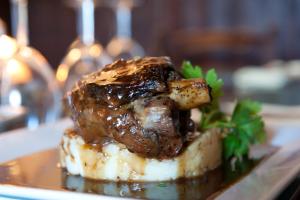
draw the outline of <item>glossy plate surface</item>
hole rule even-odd
[[[72,125],[71,120],[63,120],[54,124],[50,124],[42,126],[38,129],[33,131],[23,129],[0,135],[0,163],[4,163],[0,165],[0,197],[10,197],[36,199],[106,199],[117,198],[111,196],[121,196],[124,198],[132,197],[139,198],[148,197],[146,198],[165,199],[188,198],[199,199],[211,196],[212,190],[219,190],[213,195],[218,199],[269,199],[275,197],[294,176],[299,172],[300,166],[300,128],[296,127],[277,125],[276,128],[269,126],[269,142],[272,146],[276,146],[278,150],[269,157],[261,162],[249,173],[227,188],[220,190],[221,188],[217,185],[224,176],[220,170],[214,170],[212,177],[209,173],[204,179],[197,179],[189,181],[182,181],[178,183],[154,183],[144,184],[140,183],[136,184],[103,182],[99,183],[94,181],[83,179],[77,176],[69,176],[57,166],[58,157],[55,149],[59,143],[64,129]],[[256,154],[261,153],[267,149],[255,148]]]

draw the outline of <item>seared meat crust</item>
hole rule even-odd
[[[94,146],[105,138],[112,138],[116,141],[125,145],[130,151],[145,157],[153,157],[161,159],[173,157],[179,154],[184,146],[186,133],[194,131],[194,125],[190,117],[190,109],[210,101],[209,89],[205,82],[201,79],[191,80],[183,80],[180,74],[174,70],[169,58],[165,57],[147,57],[142,59],[130,60],[119,60],[107,66],[101,71],[96,72],[83,77],[67,95],[67,107],[71,112],[72,118],[75,123],[76,132],[84,138],[85,142]]]

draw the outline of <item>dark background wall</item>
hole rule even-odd
[[[273,50],[270,58],[287,59],[293,59],[300,58],[300,0],[145,0],[142,5],[134,9],[133,14],[133,36],[146,50],[147,54],[152,55],[167,54],[165,42],[167,36],[178,30],[208,30],[212,29],[227,30],[234,30],[241,29],[263,35],[266,37],[272,37],[271,43]],[[63,0],[29,0],[29,14],[30,44],[34,47],[42,52],[48,59],[51,64],[55,69],[65,54],[68,46],[76,38],[75,15],[75,11],[71,8],[66,6]],[[105,46],[114,34],[115,28],[114,16],[111,9],[100,6],[96,8],[96,39]],[[10,24],[10,15],[9,0],[0,0],[0,17],[5,20],[8,25]]]

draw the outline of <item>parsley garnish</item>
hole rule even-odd
[[[194,66],[196,67],[192,66],[192,64],[188,61],[184,61],[183,63],[182,72],[183,76],[188,79],[195,78],[203,78],[203,76],[202,69],[198,66]]]
[[[223,80],[218,78],[216,71],[214,69],[210,69],[205,75],[202,70],[199,66],[192,66],[191,62],[185,61],[182,66],[182,72],[184,77],[188,79],[193,78],[204,78],[211,89],[212,103],[199,108],[201,110],[202,116],[199,127],[200,131],[204,131],[211,128],[216,127],[214,126],[216,125],[210,126],[216,122],[222,121],[222,119],[226,116],[220,110],[219,100],[220,98],[223,94],[222,92]]]
[[[193,78],[204,78],[211,89],[212,102],[199,108],[202,114],[201,120],[199,126],[199,131],[205,131],[212,128],[220,128],[226,135],[223,141],[223,156],[225,160],[230,160],[234,158],[238,158],[241,160],[243,157],[248,155],[250,145],[257,143],[261,143],[265,140],[266,136],[264,128],[264,123],[261,116],[258,115],[261,110],[261,105],[257,102],[249,100],[242,100],[237,102],[231,116],[227,117],[220,109],[220,98],[223,94],[222,92],[223,80],[219,78],[215,70],[213,69],[208,70],[206,74],[204,74],[200,66],[193,66],[189,61],[185,61],[182,66],[182,73],[184,77],[188,79]]]

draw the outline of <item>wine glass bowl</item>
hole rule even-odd
[[[29,37],[28,39],[27,5],[27,0],[11,0],[12,5],[13,33],[16,38],[16,40],[6,35],[0,35],[0,54],[1,76],[1,84],[0,88],[1,94],[1,106],[4,107],[8,106],[15,107],[25,107],[27,112],[25,123],[30,128],[36,128],[40,123],[56,121],[60,116],[61,104],[61,94],[52,69],[40,52],[28,45]]]
[[[78,80],[84,75],[102,68],[102,67],[111,62],[110,58],[104,51],[104,50],[100,44],[96,42],[92,44],[88,45],[81,42],[81,40],[77,39],[71,45],[67,54],[64,58],[62,62],[58,67],[56,74],[56,78],[63,89],[64,92],[69,91],[77,80]]]
[[[100,43],[96,42],[94,36],[94,0],[73,0],[73,5],[69,0],[65,2],[74,8],[74,6],[77,10],[77,32],[78,36],[76,40],[71,44],[66,55],[61,63],[58,67],[56,74],[56,78],[58,81],[63,92],[69,91],[72,87],[82,76],[102,68],[105,65],[110,63],[111,59],[105,51]]]
[[[129,59],[133,57],[143,57],[145,53],[143,48],[141,45],[131,38],[125,37],[114,37],[109,43],[107,46],[107,51],[113,58],[117,59],[121,59],[121,58],[125,59]]]
[[[16,107],[22,106],[26,107],[28,112],[27,115],[26,125],[30,128],[36,128],[40,123],[49,122],[53,122],[59,118],[60,114],[60,103],[61,95],[57,86],[53,72],[46,60],[37,50],[27,46],[23,46],[18,48],[18,49],[14,55],[3,62],[5,63],[2,70],[1,99],[1,104]]]

